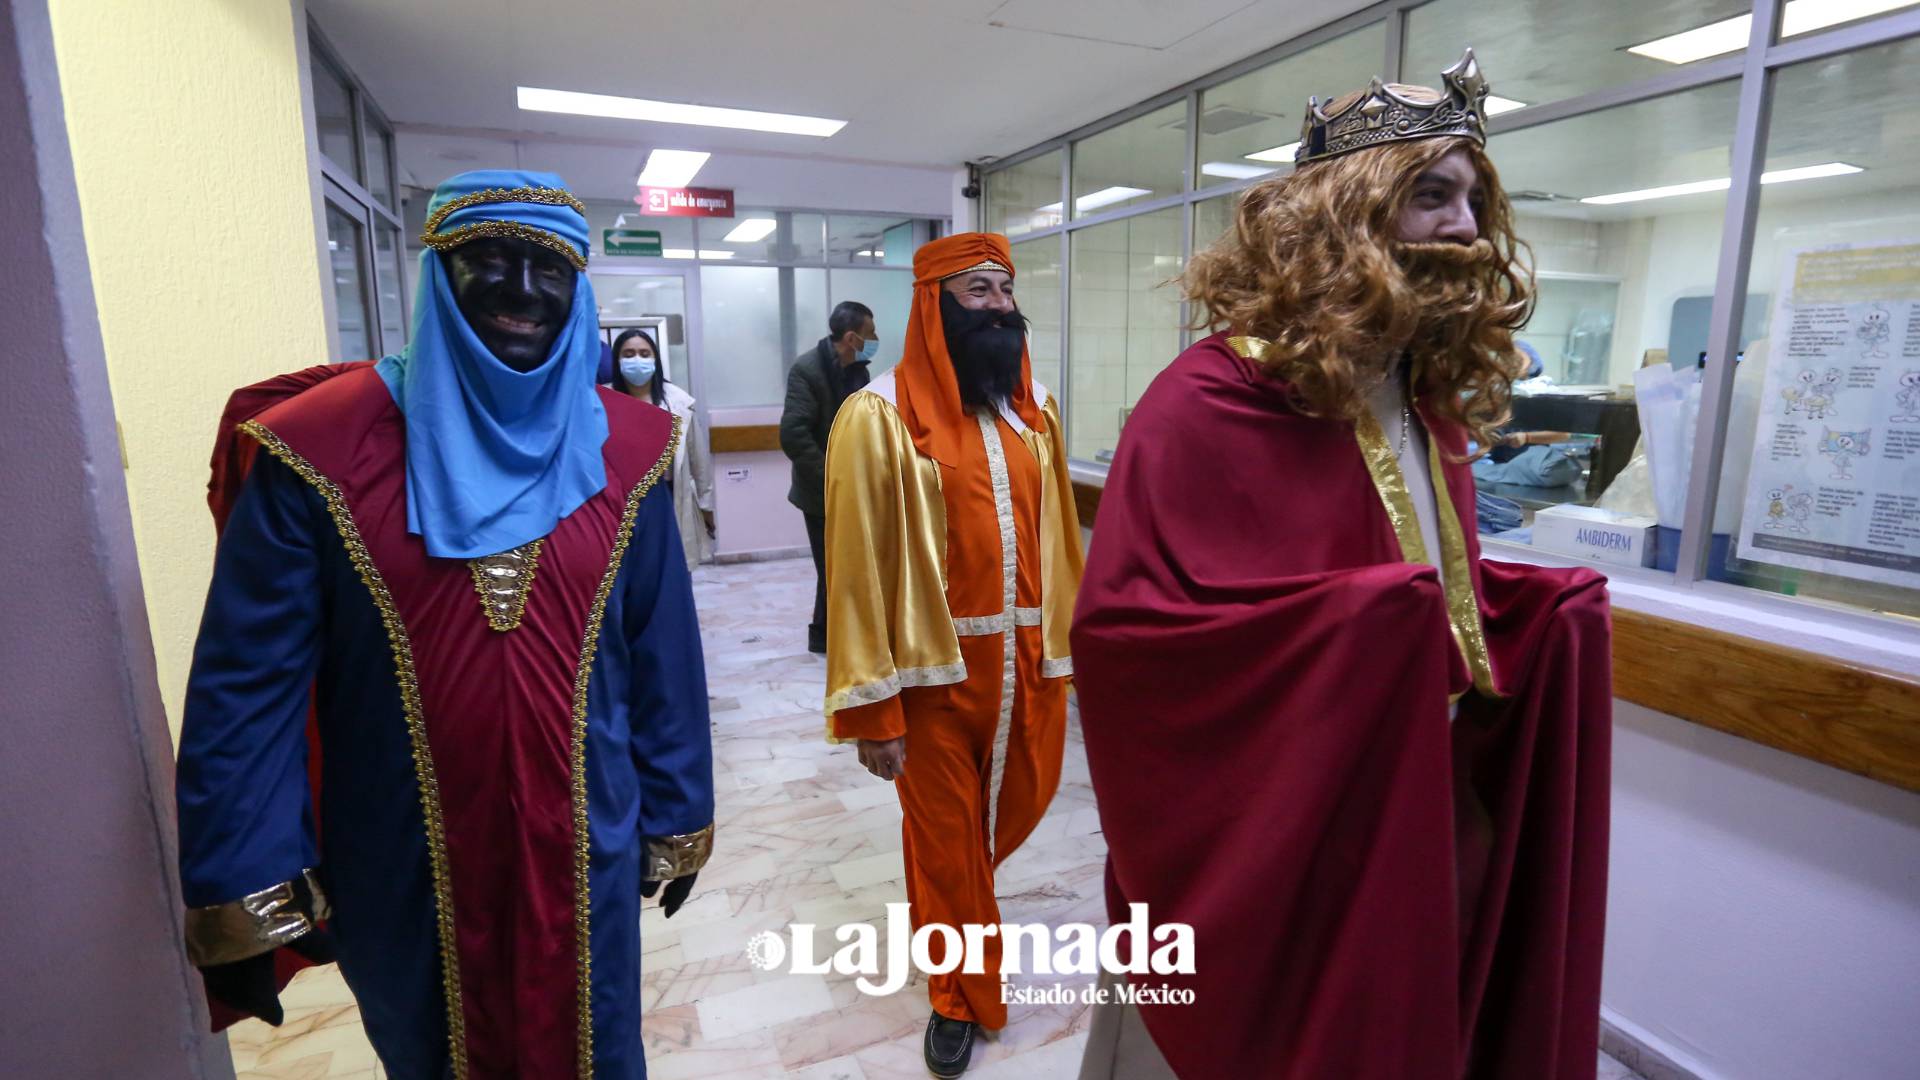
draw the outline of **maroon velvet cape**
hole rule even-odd
[[[1141,1005],[1144,1022],[1175,1072],[1190,1080],[1230,1077],[1567,1080],[1595,1075],[1607,856],[1610,732],[1610,623],[1603,579],[1593,573],[1480,561],[1471,473],[1464,461],[1442,463],[1455,526],[1450,563],[1472,580],[1486,645],[1475,665],[1474,597],[1457,594],[1454,627],[1435,567],[1403,561],[1402,544],[1353,423],[1305,418],[1288,408],[1284,389],[1241,354],[1258,350],[1218,334],[1194,345],[1154,382],[1130,418],[1102,499],[1072,634],[1079,707],[1106,841],[1110,916],[1120,922],[1130,901],[1148,903],[1152,922],[1194,926],[1197,970],[1192,976],[1132,975],[1134,984],[1191,988],[1196,1003]],[[1424,412],[1442,454],[1464,455],[1464,433]]]
[[[223,531],[258,451],[258,442],[243,433],[240,426],[270,408],[336,376],[373,365],[373,360],[340,364],[324,364],[281,375],[233,391],[224,407],[211,457],[208,499],[217,535]],[[317,723],[310,706],[307,730],[310,794],[316,831],[320,820],[321,760]],[[282,948],[274,951],[276,991],[281,993],[300,970],[314,964],[292,949]],[[248,1017],[207,995],[212,1031],[218,1032]]]

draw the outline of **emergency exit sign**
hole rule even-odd
[[[614,228],[603,230],[603,253],[607,255],[649,256],[660,257],[663,252],[661,231]]]

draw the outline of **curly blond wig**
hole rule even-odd
[[[1482,448],[1510,415],[1511,381],[1525,368],[1512,339],[1532,311],[1531,271],[1518,255],[1526,246],[1514,236],[1511,207],[1481,146],[1466,137],[1440,137],[1389,143],[1310,164],[1247,189],[1240,201],[1232,228],[1208,249],[1196,253],[1179,280],[1194,309],[1194,328],[1227,331],[1270,341],[1262,363],[1289,386],[1296,408],[1308,415],[1354,419],[1365,409],[1365,398],[1403,352],[1411,355],[1419,394],[1434,413],[1463,425]],[[1400,243],[1395,226],[1421,172],[1459,147],[1468,151],[1484,189],[1476,243]]]

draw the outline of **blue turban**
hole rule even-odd
[[[602,450],[609,427],[594,384],[601,353],[597,305],[585,268],[589,237],[583,206],[553,174],[484,169],[455,176],[438,186],[428,206],[410,343],[400,354],[383,358],[376,367],[406,419],[408,530],[423,537],[430,556],[469,559],[509,550],[550,534],[556,523],[606,487]],[[581,272],[577,274],[570,316],[543,364],[529,372],[517,372],[492,355],[458,309],[439,253],[477,238],[502,236],[530,241],[563,253]]]

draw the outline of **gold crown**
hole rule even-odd
[[[1470,47],[1456,64],[1442,72],[1444,90],[1440,98],[1431,102],[1411,100],[1377,77],[1351,104],[1331,114],[1324,110],[1318,98],[1310,98],[1295,161],[1297,166],[1389,142],[1445,136],[1465,136],[1485,145],[1485,103],[1490,90]]]

